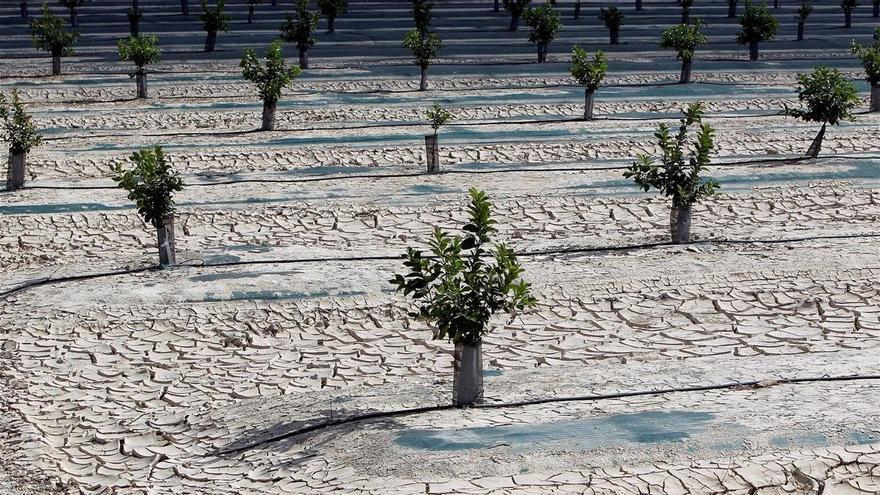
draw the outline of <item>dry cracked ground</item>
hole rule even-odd
[[[76,55],[63,59],[64,76],[48,77],[49,61],[33,50],[16,1],[0,4],[0,92],[18,89],[46,139],[31,155],[27,187],[0,198],[0,494],[162,494],[343,493],[880,494],[880,114],[867,112],[867,85],[847,46],[853,38],[866,43],[878,21],[867,4],[858,6],[849,30],[836,0],[817,1],[802,42],[794,41],[796,3],[783,1],[774,11],[781,23],[778,39],[761,45],[761,60],[749,63],[724,1],[698,1],[691,16],[705,18],[711,43],[697,53],[693,85],[677,85],[678,61],[655,46],[660,30],[679,21],[677,4],[648,0],[640,13],[625,1],[621,45],[611,47],[591,1],[575,21],[572,1],[556,1],[565,26],[546,63],[538,66],[524,30],[511,34],[490,1],[436,1],[434,25],[446,44],[424,94],[399,40],[412,25],[407,2],[353,1],[334,35],[318,34],[311,64],[280,102],[277,132],[258,132],[260,102],[236,68],[243,47],[267,45],[291,2],[259,4],[254,24],[247,24],[243,1],[228,1],[233,23],[213,54],[202,54],[198,17],[179,15],[176,0],[142,0],[143,32],[159,34],[164,58],[149,75],[150,100],[135,100],[127,66],[114,58],[115,40],[127,33],[126,2],[91,0],[80,12],[82,38]],[[526,313],[496,320],[484,346],[487,408],[450,409],[451,345],[437,340],[387,282],[406,246],[422,246],[433,227],[461,228],[467,188],[474,186],[491,193],[502,239],[519,252],[540,304]],[[657,154],[652,135],[659,121],[675,125],[681,107],[697,99],[706,103],[707,119],[717,130],[717,154],[708,174],[722,182],[721,194],[695,207],[692,245],[668,245],[669,203],[639,191],[621,173],[638,153]],[[156,270],[155,238],[110,179],[110,168],[139,148],[162,144],[188,186],[177,196],[178,267]],[[830,128],[819,160],[799,159],[818,128],[780,114],[797,103],[795,76],[820,64],[837,67],[857,84],[863,99],[853,121]],[[597,121],[578,121],[583,95],[567,74],[571,44],[608,51],[611,71],[596,100]],[[423,110],[436,100],[452,110],[454,121],[441,131],[443,174],[424,175]]]

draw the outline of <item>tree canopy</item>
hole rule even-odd
[[[765,4],[755,5],[750,2],[746,2],[745,11],[743,15],[738,19],[742,27],[736,38],[740,44],[767,41],[774,38],[779,25],[778,20],[774,17]]]
[[[27,153],[33,148],[41,144],[42,139],[31,116],[26,112],[20,100],[18,91],[13,88],[11,99],[7,100],[4,94],[0,93],[0,123],[2,123],[2,133],[0,137],[9,144],[9,151],[12,156],[22,153]]]
[[[139,71],[142,71],[146,65],[158,62],[160,58],[160,50],[158,46],[158,37],[155,35],[143,35],[139,36],[132,36],[118,40],[118,50],[121,61],[133,61]]]
[[[313,13],[308,10],[308,0],[297,0],[295,12],[295,16],[288,14],[280,28],[281,33],[280,38],[286,42],[295,42],[298,49],[305,50],[313,46],[317,40],[312,36],[317,29],[320,16],[318,13]]]
[[[538,7],[530,8],[525,11],[524,19],[526,23],[531,29],[529,37],[530,42],[542,44],[547,44],[556,38],[562,26],[559,13],[549,4],[545,4]]]
[[[42,16],[34,18],[31,22],[32,43],[34,48],[48,52],[55,56],[68,56],[74,53],[72,47],[79,38],[79,31],[67,31],[65,21],[52,13],[44,2],[41,15]]]
[[[240,65],[243,77],[257,86],[260,95],[263,100],[277,101],[280,97],[282,92],[301,72],[298,67],[286,67],[282,51],[281,41],[277,40],[267,47],[265,59],[265,65],[260,62],[254,49],[248,48],[244,50]]]
[[[433,32],[422,32],[417,29],[412,29],[405,37],[403,41],[403,46],[407,48],[412,52],[415,63],[422,68],[427,68],[432,60],[442,48],[442,43],[438,35]]]
[[[689,25],[683,24],[671,27],[662,32],[659,46],[663,48],[675,50],[678,58],[684,61],[692,61],[696,47],[707,42],[709,38],[701,32],[703,25],[702,21],[696,20],[693,24]]]
[[[587,51],[576,45],[573,48],[570,70],[572,76],[576,79],[578,83],[593,91],[597,90],[604,79],[608,68],[607,59],[602,51],[598,50],[591,60]]]
[[[858,104],[859,99],[857,90],[851,81],[844,76],[836,69],[820,66],[814,69],[812,73],[806,74],[799,74],[797,78],[798,85],[797,89],[799,101],[804,105],[804,109],[785,109],[788,115],[807,121],[826,123],[836,125],[843,121],[852,120],[851,110]]]
[[[183,183],[177,172],[173,170],[161,147],[157,146],[153,148],[146,148],[134,153],[130,159],[134,164],[134,168],[125,171],[122,163],[118,163],[113,169],[113,179],[119,187],[128,191],[128,198],[136,203],[139,214],[157,229],[163,225],[165,217],[171,215],[176,211],[172,193],[182,191]]]

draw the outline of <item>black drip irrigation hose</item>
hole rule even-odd
[[[827,382],[880,380],[880,375],[856,375],[805,377],[786,378],[763,380],[755,380],[717,384],[623,392],[577,396],[552,397],[520,401],[477,404],[465,407],[469,409],[495,409],[514,408],[564,402],[588,402],[645,396],[662,395],[679,393],[750,388],[765,388],[769,386]],[[457,409],[462,408],[452,405],[438,405],[416,408],[379,411],[316,423],[253,443],[234,448],[210,452],[205,455],[226,455],[235,454],[271,443],[305,434],[336,427],[370,420],[406,416]]]
[[[880,233],[867,233],[863,234],[821,235],[782,239],[722,239],[698,241],[678,244],[667,241],[629,245],[598,247],[566,248],[517,252],[517,257],[535,257],[561,255],[634,251],[677,246],[690,246],[712,244],[718,245],[767,244],[780,244],[806,242],[816,240],[834,240],[880,238]],[[378,255],[370,256],[303,258],[234,261],[211,263],[182,263],[173,266],[184,268],[216,268],[261,265],[277,265],[350,262],[395,261],[403,259],[401,255]],[[7,290],[0,292],[0,299],[37,287],[69,282],[95,279],[161,270],[160,265],[151,265],[138,268],[52,278],[44,278],[33,280]],[[434,259],[434,255],[424,255],[425,258]]]
[[[416,172],[381,174],[324,175],[315,177],[276,179],[272,178],[254,179],[237,179],[233,180],[193,183],[186,183],[185,187],[205,187],[251,183],[287,184],[340,181],[362,179],[383,179],[439,176],[446,175],[473,175],[507,173],[580,172],[623,170],[629,169],[629,165],[617,165],[615,166],[581,167],[525,167],[478,170],[465,170],[459,169],[443,171],[437,174],[431,174]],[[738,167],[765,163],[792,164],[815,161],[814,157],[799,157],[759,158],[709,164],[709,168]],[[73,186],[31,185],[27,184],[19,190],[100,190],[119,189],[114,185],[100,186]],[[871,159],[880,159],[880,155],[822,155],[822,159],[843,159],[848,160]]]

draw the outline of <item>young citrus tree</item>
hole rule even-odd
[[[247,23],[250,24],[254,23],[255,11],[256,6],[263,2],[261,0],[245,0],[248,7],[248,12]]]
[[[73,47],[79,37],[78,31],[69,32],[65,30],[65,24],[63,20],[49,11],[48,7],[44,2],[41,16],[32,20],[30,24],[32,39],[32,44],[34,48],[48,52],[52,58],[52,75],[61,75],[61,57],[74,54]]]
[[[532,0],[504,0],[504,8],[509,12],[511,19],[509,29],[511,31],[517,31],[520,19]]]
[[[425,112],[434,134],[425,136],[427,163],[427,169],[428,173],[440,173],[440,167],[438,137],[439,129],[451,119],[451,114],[438,103],[435,102],[431,108]]]
[[[217,35],[218,31],[228,32],[230,21],[230,16],[224,12],[225,0],[218,0],[214,8],[209,7],[206,0],[202,0],[201,3],[203,13],[199,16],[203,24],[203,28],[207,34],[204,49],[205,52],[213,52],[215,48]]]
[[[855,8],[858,4],[858,0],[841,0],[840,5],[844,13],[845,21],[845,28],[851,28],[852,20],[852,13]]]
[[[511,313],[524,310],[537,304],[528,284],[521,277],[524,271],[512,250],[503,244],[493,244],[491,236],[496,233],[495,222],[491,217],[492,205],[484,192],[470,188],[469,222],[463,227],[464,235],[451,235],[436,227],[428,244],[432,257],[426,257],[423,252],[410,247],[404,256],[404,266],[410,271],[404,275],[398,273],[389,281],[418,304],[418,310],[409,316],[424,320],[434,327],[434,340],[448,340],[454,344],[453,365],[453,403],[458,406],[465,406],[483,401],[483,373],[481,349],[482,340],[491,330],[490,319],[497,312]]]
[[[42,139],[30,115],[26,113],[20,101],[18,90],[13,89],[11,99],[7,100],[4,95],[0,92],[0,123],[2,123],[2,140],[9,144],[9,153],[6,184],[6,189],[11,190],[17,189],[23,186],[26,174],[26,167],[27,155],[31,149],[41,144]]]
[[[526,23],[531,29],[529,41],[537,44],[538,50],[538,62],[542,63],[546,61],[548,47],[550,42],[557,36],[562,26],[559,13],[549,3],[535,8],[529,8],[524,15]]]
[[[432,16],[433,2],[432,0],[411,0],[411,12],[413,16],[415,27],[418,31],[425,33],[429,31]]]
[[[427,91],[427,71],[432,59],[437,55],[442,48],[442,44],[441,40],[437,34],[433,32],[422,32],[417,29],[412,29],[405,37],[403,41],[403,46],[411,51],[414,59],[415,64],[419,66],[421,71],[420,86],[420,91]]]
[[[121,61],[133,61],[137,69],[129,76],[136,78],[136,90],[137,98],[148,98],[145,66],[149,64],[153,64],[158,62],[160,57],[160,50],[158,46],[158,37],[154,35],[136,36],[120,39],[118,43],[118,50]]]
[[[335,21],[337,17],[348,12],[348,4],[347,0],[318,0],[318,4],[321,14],[327,18],[328,24],[328,33],[331,34],[335,33]]]
[[[584,120],[593,120],[594,96],[595,92],[600,86],[606,74],[608,67],[607,60],[604,54],[601,50],[597,51],[591,61],[587,52],[576,44],[573,48],[570,70],[571,74],[579,84],[585,87]]]
[[[797,90],[799,99],[804,105],[805,109],[785,109],[785,114],[810,122],[821,122],[822,126],[819,132],[808,149],[806,156],[814,158],[819,154],[826,130],[826,124],[837,125],[842,121],[853,120],[851,110],[857,105],[859,100],[857,90],[853,84],[837,70],[819,66],[814,69],[811,74],[799,74],[797,78],[798,84]]]
[[[299,68],[295,67],[286,68],[282,52],[280,40],[269,44],[265,58],[265,66],[259,61],[254,50],[249,48],[244,50],[240,66],[242,70],[243,77],[257,86],[260,96],[263,101],[263,109],[261,130],[274,130],[276,107],[284,88],[289,86],[292,82],[301,72]]]
[[[872,46],[865,47],[855,42],[852,43],[852,51],[861,62],[866,72],[866,77],[870,90],[870,111],[875,112],[880,112],[880,36],[876,36]],[[877,28],[877,33],[880,34],[880,28]]]
[[[633,178],[636,184],[646,192],[653,188],[672,200],[670,223],[672,241],[676,243],[690,242],[691,206],[706,197],[712,196],[720,186],[716,180],[703,178],[701,175],[710,164],[714,145],[714,130],[709,124],[701,122],[704,109],[701,101],[690,105],[683,113],[678,134],[673,137],[667,124],[660,124],[658,130],[655,134],[662,152],[660,163],[655,163],[652,158],[641,154],[624,174],[625,178]],[[689,137],[689,127],[695,124],[700,126],[695,139]]]
[[[62,5],[68,9],[70,16],[70,21],[71,27],[75,29],[79,27],[78,14],[78,8],[84,5],[86,0],[60,0],[61,5]]]
[[[756,6],[747,0],[746,5],[745,12],[739,19],[742,29],[736,38],[738,43],[749,45],[750,60],[754,61],[758,60],[758,54],[759,42],[768,41],[774,38],[779,25],[778,20],[773,16],[764,4]]]
[[[289,14],[280,28],[281,33],[280,35],[281,39],[288,43],[295,42],[299,52],[299,65],[301,69],[308,69],[308,49],[315,45],[317,41],[313,36],[317,29],[319,20],[319,14],[315,13],[311,13],[308,9],[308,0],[296,0],[295,17]]]
[[[599,18],[610,31],[610,44],[614,45],[618,45],[620,25],[622,25],[622,21],[625,16],[614,4],[610,6],[601,8]]]
[[[694,54],[698,45],[705,44],[708,40],[707,36],[701,32],[703,25],[702,21],[697,19],[693,25],[689,25],[683,24],[666,29],[662,32],[659,46],[663,48],[676,50],[677,54],[677,58],[682,61],[682,65],[679,83],[687,85],[690,81]]]
[[[133,169],[125,170],[121,162],[113,167],[113,179],[119,187],[128,192],[128,198],[136,203],[138,212],[144,220],[152,225],[157,231],[160,266],[173,265],[175,261],[174,220],[175,206],[172,193],[181,191],[184,185],[177,172],[173,170],[166,158],[161,147],[157,146],[153,148],[146,148],[134,153],[130,159],[134,165]]]
[[[807,19],[812,12],[813,8],[811,4],[807,2],[803,2],[799,7],[797,11],[797,41],[802,41],[804,38],[804,31],[805,23]]]

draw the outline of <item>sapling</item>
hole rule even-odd
[[[250,24],[254,23],[255,11],[256,6],[263,2],[261,0],[245,0],[248,7],[248,12],[247,23]]]
[[[529,41],[537,44],[538,52],[538,63],[542,63],[546,61],[549,43],[557,36],[562,26],[559,14],[549,3],[535,8],[529,8],[524,15],[526,23],[531,29],[529,37]]]
[[[153,64],[159,61],[160,55],[160,50],[158,46],[158,37],[154,35],[146,36],[134,36],[118,40],[118,50],[121,61],[133,61],[137,69],[130,76],[136,79],[136,90],[137,98],[148,98],[145,66],[149,64]]]
[[[640,155],[624,174],[625,178],[633,178],[636,184],[646,192],[653,188],[672,200],[670,223],[672,241],[676,243],[690,242],[691,206],[704,198],[714,195],[719,186],[718,182],[712,179],[703,178],[701,175],[710,164],[714,145],[714,129],[707,123],[701,122],[704,109],[701,101],[688,106],[681,121],[678,134],[673,137],[667,124],[662,123],[655,134],[662,152],[662,156],[659,164],[647,155]],[[689,135],[689,127],[699,123],[696,139],[691,139]]]
[[[448,122],[451,118],[450,112],[443,108],[436,101],[431,108],[426,113],[430,125],[433,130],[433,134],[425,136],[427,164],[427,169],[428,173],[440,173],[440,168],[438,134],[439,129]]]
[[[857,0],[841,0],[840,5],[844,13],[845,21],[845,28],[851,28],[852,20],[852,13],[855,8],[858,4]]]
[[[86,0],[60,0],[60,3],[69,10],[70,19],[70,23],[72,28],[79,28],[78,13],[78,8],[84,5]]]
[[[207,0],[202,0],[201,3],[203,13],[199,16],[203,24],[203,28],[207,34],[204,49],[205,52],[213,52],[215,48],[217,35],[218,31],[228,32],[230,20],[230,16],[224,12],[225,0],[217,0],[216,6],[212,8],[208,6]]]
[[[327,19],[328,31],[329,35],[335,33],[335,19],[339,16],[348,12],[348,4],[347,0],[318,0],[318,4],[320,11]]]
[[[813,8],[811,4],[807,2],[803,2],[799,7],[797,11],[797,18],[796,16],[797,24],[797,41],[802,41],[804,38],[804,33],[805,23],[807,19],[812,12]]]
[[[770,12],[764,4],[756,6],[747,0],[744,14],[738,19],[743,29],[736,36],[737,42],[741,44],[748,44],[750,60],[754,61],[758,60],[759,51],[759,42],[768,41],[774,38],[779,25],[778,21]]]
[[[853,120],[851,110],[857,105],[859,100],[857,90],[851,81],[835,69],[819,66],[814,69],[811,74],[799,74],[797,78],[798,84],[797,90],[799,99],[804,105],[806,109],[785,109],[785,114],[810,122],[822,122],[822,127],[808,149],[806,156],[813,158],[817,157],[820,151],[826,130],[826,124],[837,125],[843,121]]]
[[[433,32],[422,32],[417,29],[412,29],[405,37],[403,41],[403,46],[411,51],[415,64],[419,66],[421,71],[420,84],[420,91],[427,91],[427,71],[432,59],[436,57],[437,53],[442,49],[442,44],[441,40],[437,34]]]
[[[610,34],[610,44],[617,45],[619,38],[619,31],[624,15],[614,4],[610,6],[601,8],[599,18],[609,30]]]
[[[861,62],[865,70],[867,80],[870,90],[870,111],[875,112],[880,112],[880,28],[876,29],[873,44],[866,47],[854,42],[852,44],[852,51]]]
[[[280,29],[280,38],[286,42],[290,43],[295,42],[299,52],[299,65],[301,69],[308,69],[309,64],[308,59],[308,51],[318,40],[312,36],[318,28],[319,17],[319,13],[313,13],[308,10],[308,0],[296,0],[295,15],[287,14],[286,18]]]
[[[281,42],[277,40],[269,45],[265,58],[265,66],[259,61],[254,50],[249,48],[245,49],[240,64],[244,78],[256,85],[263,103],[262,123],[261,130],[274,130],[276,106],[284,88],[289,86],[292,82],[301,72],[299,68],[295,67],[286,68],[282,52]]]
[[[66,31],[64,21],[50,12],[47,6],[44,2],[41,16],[32,20],[31,25],[32,43],[35,49],[47,51],[52,56],[52,75],[61,75],[61,56],[71,56],[74,52],[72,47],[80,37],[78,31]]]
[[[409,247],[404,256],[404,266],[410,271],[404,275],[398,273],[389,281],[418,304],[418,311],[409,313],[410,317],[427,321],[433,328],[433,339],[447,340],[454,344],[453,365],[453,405],[466,406],[483,401],[483,372],[481,350],[482,339],[492,330],[490,321],[495,312],[514,313],[535,306],[536,301],[531,292],[530,285],[522,279],[523,270],[513,251],[504,244],[492,242],[496,222],[491,218],[492,205],[484,192],[470,188],[469,222],[464,226],[462,235],[451,235],[436,227],[428,244],[432,257],[426,257],[422,251]]]
[[[693,61],[695,49],[701,44],[705,44],[708,40],[707,36],[701,32],[703,25],[701,19],[696,19],[694,25],[688,25],[684,24],[672,27],[662,31],[659,47],[676,50],[677,58],[682,61],[682,66],[680,76],[679,83],[687,85],[690,81]]]
[[[521,17],[526,10],[531,1],[532,0],[505,0],[504,7],[509,13],[511,17],[509,29],[511,31],[517,31]]]
[[[411,10],[415,25],[415,29],[423,33],[428,32],[430,25],[432,16],[433,2],[432,0],[411,0]]]
[[[592,120],[593,116],[594,96],[595,92],[600,86],[606,74],[608,66],[606,57],[602,51],[598,50],[591,60],[587,52],[576,44],[573,48],[570,70],[571,74],[579,84],[585,87],[584,120]]]
[[[18,91],[13,89],[11,99],[8,99],[0,92],[0,122],[2,122],[2,140],[9,144],[6,190],[13,190],[22,187],[25,179],[27,155],[33,148],[41,144],[42,139],[31,116],[27,114],[20,100]]]
[[[181,191],[184,185],[177,172],[173,170],[161,147],[157,146],[153,148],[146,148],[134,153],[130,159],[134,165],[133,169],[125,170],[122,163],[116,164],[112,169],[113,179],[119,187],[128,192],[128,198],[136,203],[138,211],[144,221],[152,225],[157,231],[159,257],[161,266],[173,265],[175,260],[174,218],[175,206],[172,193]]]

